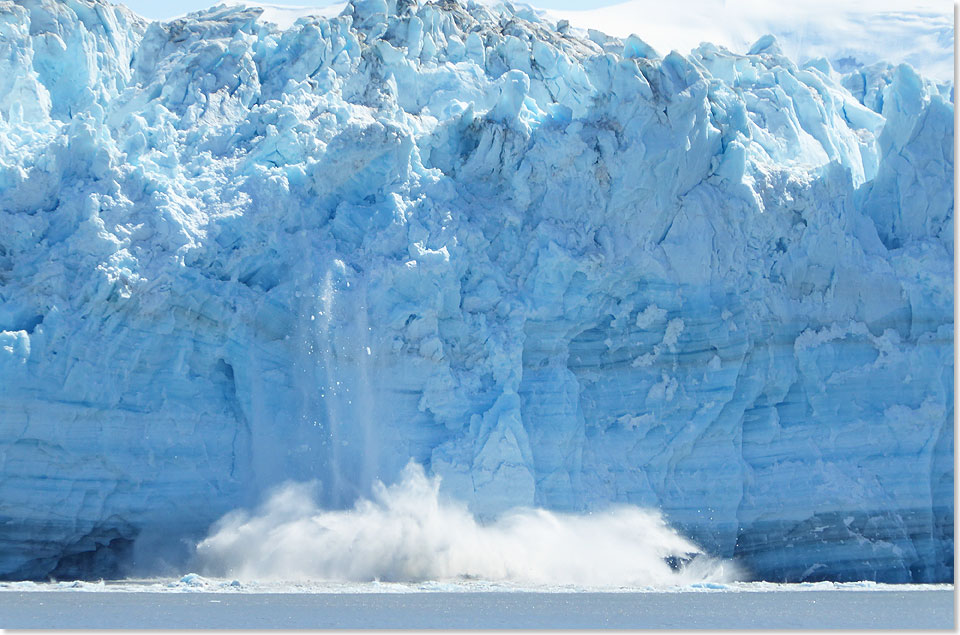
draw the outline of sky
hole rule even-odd
[[[162,3],[155,0],[128,0],[124,1],[110,0],[118,4],[124,4],[143,17],[162,20],[168,19],[217,4],[219,0],[166,0]],[[526,2],[539,8],[561,10],[593,9],[616,4],[624,0],[537,0],[533,2]],[[323,6],[334,4],[336,0],[263,0],[269,4],[275,5],[304,6]]]

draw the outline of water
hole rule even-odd
[[[525,628],[682,628],[860,628],[954,629],[954,595],[952,590],[785,590],[786,585],[775,591],[702,591],[633,593],[549,592],[294,593],[13,591],[0,591],[0,628]]]
[[[201,574],[245,580],[362,582],[372,580],[403,582],[430,580],[443,582],[470,579],[526,584],[602,587],[672,586],[704,582],[721,583],[737,579],[735,564],[712,558],[667,525],[659,513],[630,506],[622,506],[579,516],[534,509],[518,509],[485,523],[478,522],[465,505],[439,496],[440,480],[427,477],[422,467],[410,462],[400,482],[391,486],[377,485],[372,498],[359,501],[351,510],[329,510],[318,507],[307,486],[292,484],[278,490],[255,512],[236,511],[221,519],[198,546],[194,565]]]

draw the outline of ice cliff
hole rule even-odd
[[[319,479],[327,506],[348,505],[378,478],[392,483],[412,457],[483,518],[515,505],[584,512],[621,501],[662,510],[669,521],[713,554],[736,559],[754,577],[775,580],[946,581],[953,577],[953,143],[953,87],[925,79],[907,65],[876,64],[841,75],[823,58],[798,66],[765,37],[742,55],[706,43],[685,55],[541,20],[529,9],[441,0],[355,0],[337,18],[302,18],[285,31],[261,19],[259,9],[221,6],[166,23],[149,22],[101,0],[0,0],[0,577],[108,575],[174,563],[222,512],[254,503],[279,481]]]

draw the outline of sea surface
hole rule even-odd
[[[478,583],[452,584],[416,584],[317,585],[247,584],[186,576],[170,582],[0,584],[0,628],[446,628],[551,628],[645,628],[762,628],[955,629],[954,589],[952,585],[879,585],[870,583],[781,585],[758,583],[695,586],[662,590],[616,590],[524,589]]]

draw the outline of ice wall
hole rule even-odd
[[[688,55],[660,54],[635,36],[622,40],[538,20],[530,10],[454,2],[356,0],[337,18],[303,18],[285,31],[260,19],[260,10],[221,6],[168,23],[146,23],[120,7],[89,0],[0,2],[0,575],[9,578],[114,574],[174,567],[213,520],[287,479],[320,481],[326,506],[348,505],[378,478],[390,484],[412,457],[482,517],[521,504],[578,512],[623,502],[662,509],[668,520],[715,555],[735,559],[756,577],[773,580],[945,581],[953,576],[953,88],[925,80],[909,67],[880,64],[840,75],[823,59],[798,67],[767,37],[743,55],[705,44]]]

